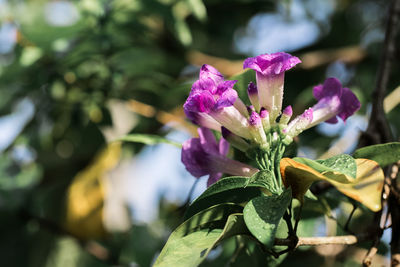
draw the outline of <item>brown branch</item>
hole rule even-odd
[[[297,244],[294,245],[293,242],[296,240],[288,238],[286,239],[276,238],[274,244],[278,246],[292,246],[296,247],[303,246],[311,246],[328,245],[337,244],[350,245],[365,241],[371,238],[371,234],[362,234],[358,235],[346,235],[342,236],[320,237],[299,237]]]
[[[400,0],[393,0],[389,8],[389,14],[386,29],[384,46],[377,74],[376,85],[372,96],[373,102],[371,115],[366,132],[362,134],[359,142],[358,147],[362,147],[368,145],[378,144],[388,142],[393,140],[392,134],[385,115],[384,106],[384,100],[391,70],[392,62],[395,52],[396,30],[399,19],[400,7]]]
[[[372,262],[372,259],[376,254],[378,250],[378,246],[380,242],[380,240],[378,237],[376,240],[375,238],[373,245],[368,251],[365,257],[364,258],[362,263],[364,267],[368,267],[371,266]]]
[[[373,100],[371,116],[369,122],[367,130],[361,136],[358,145],[358,147],[389,142],[393,140],[392,133],[389,124],[385,115],[384,104],[384,100],[391,71],[392,62],[396,51],[396,36],[400,14],[400,0],[392,0],[389,8],[389,12],[386,27],[385,39],[377,75],[376,85],[372,96]],[[392,222],[396,222],[400,220],[400,206],[393,194],[387,189],[390,184],[385,178],[385,191],[382,195],[382,205],[387,204],[388,208],[385,221],[385,223],[390,214]],[[374,240],[373,244],[363,261],[364,266],[370,266],[372,259],[376,252],[376,247],[382,237],[384,224],[381,229],[380,223],[384,215],[381,211],[375,214],[374,223],[381,231],[376,231],[375,235],[372,239]],[[392,223],[392,239],[391,244],[392,266],[399,266],[400,244],[400,224]],[[396,185],[394,185],[395,192],[397,191]],[[388,167],[385,173],[388,174]]]

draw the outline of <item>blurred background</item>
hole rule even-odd
[[[298,154],[314,158],[328,157],[340,153],[351,153],[356,146],[360,132],[366,129],[384,36],[388,1],[370,0],[286,0],[282,1],[230,0],[140,0],[22,1],[0,0],[0,255],[3,266],[150,266],[173,230],[181,221],[185,205],[205,189],[205,178],[196,181],[184,168],[180,161],[180,148],[167,144],[149,145],[115,142],[117,138],[130,133],[155,134],[180,143],[196,134],[196,128],[184,119],[182,106],[202,64],[213,65],[228,78],[242,73],[242,62],[246,57],[281,51],[290,52],[304,62],[286,74],[284,105],[292,104],[297,115],[313,103],[312,86],[323,82],[325,78],[335,76],[354,91],[362,102],[362,109],[344,124],[330,125],[324,124],[301,135]],[[312,249],[306,248],[290,255],[282,265],[289,265],[295,261],[298,266],[345,266],[360,262],[368,246],[341,247]],[[341,233],[340,226],[345,220],[342,210],[351,210],[352,206],[329,206],[339,196],[334,192],[326,197],[331,216],[322,215],[311,224],[303,224],[309,236]],[[394,132],[398,135],[400,110],[397,106],[400,101],[399,64],[395,63],[387,91],[391,94],[385,99],[385,109]],[[387,245],[382,244],[378,257],[379,263],[386,264]],[[372,215],[355,214],[354,227],[363,227],[361,222]],[[210,256],[216,263],[223,253],[218,250]],[[254,80],[254,74],[249,72],[242,76]],[[210,262],[204,266],[225,266]]]

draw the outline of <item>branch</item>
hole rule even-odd
[[[342,236],[322,237],[299,237],[297,244],[293,247],[306,246],[313,246],[326,245],[337,244],[350,245],[358,243],[364,241],[369,240],[372,236],[369,234],[361,234],[359,235],[346,235]],[[293,246],[294,240],[289,238],[286,239],[276,238],[274,244],[278,246],[289,246],[287,247]]]
[[[392,62],[395,53],[396,45],[395,46],[397,25],[399,20],[400,8],[400,0],[393,0],[389,8],[389,13],[386,28],[385,38],[383,50],[377,74],[376,86],[372,96],[373,100],[372,110],[370,120],[366,132],[362,134],[358,147],[388,142],[393,140],[392,134],[385,115],[384,106],[384,99],[388,83],[391,70]]]

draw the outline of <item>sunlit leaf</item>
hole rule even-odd
[[[243,212],[245,221],[248,228],[253,235],[262,243],[267,247],[272,247],[277,229],[278,225],[286,210],[290,202],[291,198],[291,190],[289,189],[284,191],[281,195],[263,196],[258,197],[251,200],[247,203],[245,207]]]
[[[381,209],[380,197],[384,178],[384,173],[377,163],[371,160],[365,159],[356,159],[357,169],[356,180],[343,174],[330,173],[329,177],[306,165],[289,158],[282,158],[280,165],[282,177],[286,186],[290,186],[293,192],[293,196],[303,202],[303,196],[314,181],[322,180],[330,183],[336,187],[341,192],[349,197],[354,199],[360,202],[373,211],[377,211]]]
[[[239,234],[244,234],[248,232],[243,221],[243,215],[237,213],[242,211],[242,206],[231,204],[220,204],[209,208],[197,214],[186,221],[177,228],[171,235],[156,261],[154,265],[156,267],[169,266],[197,266],[206,258],[208,254],[216,244],[226,238]]]
[[[357,165],[357,176],[354,182],[348,184],[344,184],[333,181],[330,182],[341,192],[351,198],[363,204],[367,207],[373,211],[377,211],[381,209],[381,194],[383,186],[384,174],[382,170],[378,164],[374,161],[366,159],[356,159]]]
[[[196,199],[193,202],[189,207],[185,215],[185,218],[189,218],[198,212],[211,206],[222,203],[241,203],[246,202],[251,199],[255,197],[263,195],[261,188],[265,186],[255,182],[247,185],[249,178],[247,177],[238,177],[230,177],[224,178],[212,185],[201,195]]]
[[[400,142],[390,142],[392,143],[381,144],[364,147],[356,150],[354,154],[354,158],[363,158],[370,159],[375,161],[382,167],[395,163],[400,160]]]
[[[292,159],[296,161],[304,164],[311,167],[326,176],[330,176],[332,173],[335,177],[335,180],[339,179],[343,179],[344,181],[348,179],[348,177],[354,178],[356,177],[357,167],[354,159],[349,155],[343,154],[336,156],[332,157],[325,160],[314,160],[306,158],[297,157]],[[339,178],[339,173],[348,176]]]

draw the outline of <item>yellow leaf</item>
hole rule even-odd
[[[115,142],[108,145],[94,160],[90,165],[76,175],[69,187],[67,196],[65,226],[68,231],[82,239],[102,238],[105,234],[103,222],[104,188],[104,177],[108,171],[114,168],[119,161],[121,149],[121,143]]]
[[[357,167],[357,175],[355,181],[351,183],[347,184],[341,184],[331,180],[331,182],[339,191],[351,198],[363,204],[370,209],[375,212],[381,210],[381,194],[383,187],[384,179],[384,175],[383,171],[380,167],[377,162],[367,159],[356,159]]]
[[[293,196],[302,202],[304,195],[314,181],[322,180],[330,183],[334,186],[341,192],[351,198],[363,204],[373,211],[377,211],[381,209],[381,194],[384,178],[384,174],[382,170],[376,162],[368,159],[356,159],[357,169],[356,180],[343,174],[334,172],[327,176],[319,172],[304,164],[295,161],[289,158],[283,158],[280,163],[280,167],[283,181],[285,185],[292,188]]]

